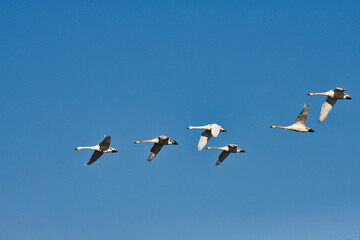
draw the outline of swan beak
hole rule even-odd
[[[177,145],[179,144],[175,141],[171,142],[175,145]]]
[[[242,149],[240,152],[244,152],[246,151]]]
[[[111,151],[113,152],[119,152],[115,149],[113,150]]]
[[[312,129],[310,129],[309,132],[314,132],[312,133],[316,132]]]
[[[222,132],[227,132],[227,130],[226,129],[222,129]]]
[[[188,129],[190,129],[190,127],[185,128]]]
[[[78,146],[77,148],[74,149],[77,150],[78,150]]]

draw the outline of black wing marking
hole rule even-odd
[[[164,144],[161,144],[155,143],[151,149],[149,157],[148,156],[148,161],[151,161],[159,152],[162,149],[163,145]]]
[[[216,165],[219,165],[223,160],[224,162],[225,158],[227,158],[230,153],[231,152],[225,151],[223,151],[219,156],[219,158],[217,162],[216,161]]]
[[[101,150],[103,151],[108,149],[110,145],[111,140],[111,136],[106,136],[103,140],[99,145]]]
[[[100,158],[103,154],[103,152],[98,151],[94,151],[94,152],[91,158],[87,164],[88,165],[92,164],[93,163]]]

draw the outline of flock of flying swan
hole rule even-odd
[[[319,123],[323,123],[326,118],[333,107],[337,100],[344,99],[352,99],[350,95],[343,93],[347,90],[343,88],[336,88],[326,92],[318,93],[309,93],[310,96],[317,95],[323,95],[328,97],[322,106],[319,119]],[[197,148],[200,152],[206,145],[212,136],[217,138],[220,132],[226,132],[227,130],[215,123],[202,126],[190,126],[186,129],[203,129],[205,130],[201,135]],[[103,153],[118,152],[116,148],[110,147],[111,137],[107,135],[98,145],[85,147],[78,147],[74,150],[90,149],[95,151],[86,165],[89,165],[93,163],[103,155]],[[314,132],[313,128],[305,126],[309,110],[309,105],[305,104],[301,112],[298,116],[294,124],[287,126],[281,126],[273,125],[269,128],[281,128],[286,130],[290,130],[298,132]],[[169,139],[169,137],[162,135],[150,140],[140,140],[135,142],[136,144],[149,142],[154,144],[150,151],[148,161],[152,161],[157,154],[158,154],[164,145],[179,145],[176,141]],[[216,165],[219,165],[231,153],[245,152],[245,150],[240,148],[235,144],[230,144],[223,147],[208,147],[205,149],[217,149],[222,151],[217,160]]]

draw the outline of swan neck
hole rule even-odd
[[[78,147],[77,150],[88,149],[95,150],[95,147],[91,146],[86,146],[84,147]]]
[[[208,129],[207,126],[191,126],[189,127],[187,128],[189,129]]]
[[[207,149],[215,149],[224,150],[224,148],[222,147],[207,147]]]
[[[287,129],[289,128],[285,126],[281,126],[273,125],[272,128],[278,128]]]
[[[322,92],[320,93],[311,93],[308,95],[319,95],[328,96],[328,93],[326,92]]]
[[[156,139],[152,139],[150,140],[144,140],[136,141],[136,143],[144,143],[149,142],[153,143],[157,142]]]

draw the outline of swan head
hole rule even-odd
[[[309,132],[315,133],[313,132],[315,132],[311,127],[307,127],[308,131]]]
[[[238,152],[245,152],[245,150],[243,149],[238,149]]]
[[[346,93],[345,98],[346,99],[351,100],[352,99],[351,95],[347,95]]]
[[[222,132],[227,132],[227,130],[222,128],[221,131]]]
[[[111,152],[117,152],[119,151],[115,148],[111,148]]]
[[[178,145],[178,143],[176,141],[172,140],[170,140],[173,145]]]

